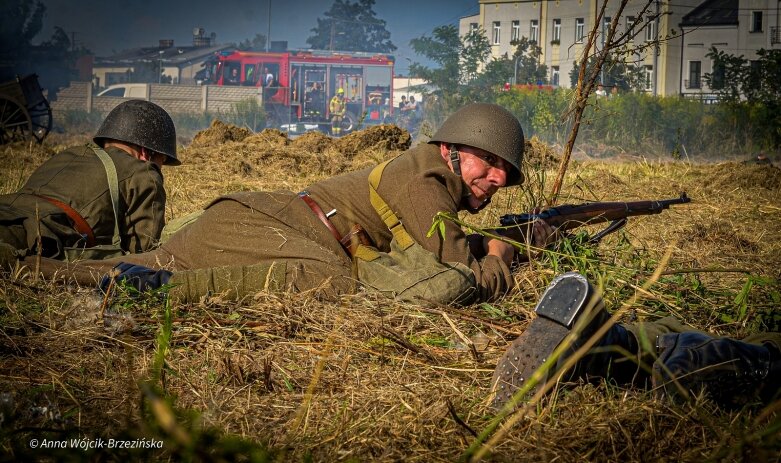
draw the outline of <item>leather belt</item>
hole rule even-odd
[[[59,208],[70,218],[73,223],[73,228],[86,239],[86,247],[92,247],[96,245],[96,241],[93,230],[83,217],[75,210],[72,207],[65,203],[56,199],[40,195],[34,194],[31,196],[34,196],[44,200]]]
[[[298,194],[301,199],[306,203],[313,212],[328,229],[337,241],[341,243],[341,236],[337,229],[335,228],[333,224],[320,207],[311,197],[308,192],[304,191]]]

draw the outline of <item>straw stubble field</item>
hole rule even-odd
[[[608,308],[625,310],[625,319],[651,320],[672,314],[695,327],[734,337],[779,328],[781,248],[781,170],[772,167],[733,163],[717,164],[647,161],[585,160],[571,163],[560,203],[671,198],[686,190],[693,202],[658,215],[631,219],[626,229],[591,247],[579,233],[516,269],[516,288],[501,301],[462,308],[401,303],[364,293],[324,302],[309,294],[258,294],[237,304],[215,296],[196,304],[167,306],[154,297],[139,299],[116,297],[102,314],[102,299],[89,288],[64,287],[6,272],[0,284],[0,395],[2,451],[11,458],[164,458],[231,459],[330,460],[452,461],[461,458],[495,416],[486,399],[493,368],[506,346],[528,326],[536,300],[556,273],[581,270],[602,287]],[[499,461],[624,461],[779,460],[780,403],[725,412],[703,398],[685,405],[658,398],[652,392],[598,383],[556,390],[508,429],[502,428],[486,456]],[[220,194],[241,190],[300,190],[318,179],[376,163],[409,146],[409,134],[392,126],[377,127],[334,140],[316,132],[291,140],[275,130],[254,134],[218,122],[181,150],[182,167],[165,169],[169,220],[199,209]],[[486,211],[464,219],[477,226],[490,227],[504,213],[525,211],[536,205],[553,182],[557,153],[534,139],[527,147],[527,187],[500,193]],[[163,438],[164,450],[31,450],[26,441],[36,437]],[[2,146],[0,194],[16,190],[33,168],[64,146]],[[664,266],[659,280],[643,287],[660,264]]]

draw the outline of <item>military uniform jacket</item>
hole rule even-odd
[[[86,146],[79,146],[70,148],[53,156],[37,169],[19,192],[0,196],[0,227],[23,226],[26,232],[27,248],[32,249],[35,245],[39,227],[44,243],[44,256],[61,257],[61,248],[75,245],[82,238],[72,227],[68,218],[62,210],[37,196],[41,195],[61,201],[69,205],[81,215],[93,230],[97,244],[111,244],[114,231],[114,214],[105,167],[92,149]],[[119,228],[122,249],[133,254],[149,250],[155,246],[163,228],[166,196],[161,172],[155,164],[139,160],[116,148],[107,148],[107,152],[116,167],[119,185]]]
[[[396,158],[385,169],[377,191],[396,214],[412,237],[425,248],[434,253],[444,262],[459,262],[471,268],[476,278],[480,300],[490,300],[505,294],[513,283],[510,269],[497,256],[486,256],[478,261],[470,252],[465,233],[458,225],[447,221],[444,241],[438,233],[427,238],[426,234],[432,225],[434,216],[439,212],[457,213],[466,209],[465,199],[471,192],[460,176],[455,175],[443,161],[437,145],[425,144],[411,149]],[[346,234],[354,224],[361,224],[380,250],[389,252],[392,235],[372,206],[369,197],[368,177],[372,167],[321,181],[307,189],[325,212],[337,209],[331,220],[342,235]]]

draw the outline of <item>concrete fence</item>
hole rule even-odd
[[[171,113],[196,113],[203,112],[218,113],[230,110],[232,105],[242,100],[255,99],[262,105],[262,89],[253,87],[209,86],[157,84],[147,84],[146,100],[156,103]],[[108,112],[121,103],[132,98],[101,96],[93,95],[92,82],[72,82],[70,86],[61,90],[58,94],[56,100],[51,103],[52,111],[82,110],[88,112]]]

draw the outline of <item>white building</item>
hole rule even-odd
[[[680,92],[686,96],[701,95],[707,99],[709,94],[713,94],[713,89],[708,88],[702,77],[707,73],[714,73],[713,62],[707,55],[713,47],[730,55],[741,56],[750,61],[756,61],[758,49],[781,49],[781,38],[779,34],[781,17],[779,10],[781,3],[777,0],[707,0],[684,17],[680,26],[684,32],[681,42],[683,57],[682,75],[680,79]]]
[[[697,92],[701,89],[686,89],[685,81],[692,81],[690,74],[696,70],[696,61],[701,63],[701,72],[711,72],[702,67],[704,56],[712,45],[731,53],[748,57],[760,48],[779,48],[779,0],[705,0],[675,0],[660,0],[650,3],[650,8],[643,13],[642,9],[648,2],[644,0],[630,0],[618,22],[618,34],[632,28],[637,34],[632,44],[636,47],[650,45],[630,58],[645,70],[647,91],[661,95]],[[595,22],[602,0],[519,1],[515,0],[479,0],[479,14],[461,18],[459,27],[461,36],[476,28],[484,29],[491,43],[493,57],[512,56],[514,49],[510,42],[524,36],[538,43],[542,50],[541,62],[548,67],[550,84],[570,87],[570,72],[582,56],[584,43]],[[619,0],[608,0],[604,17],[598,30],[597,47],[602,45],[602,35],[616,14]],[[661,38],[657,45],[652,42]]]

